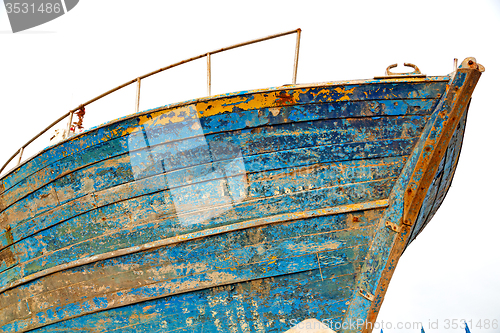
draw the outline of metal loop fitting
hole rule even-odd
[[[409,63],[404,63],[404,66],[410,67],[414,69],[414,71],[413,72],[403,73],[394,73],[389,70],[398,66],[396,65],[398,64],[393,64],[387,67],[385,74],[388,76],[392,76],[413,75],[420,75],[422,74],[417,66],[413,64]]]

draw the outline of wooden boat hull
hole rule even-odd
[[[470,96],[480,74],[478,65],[465,63],[450,77],[385,79],[284,87],[219,96],[151,110],[105,124],[40,152],[1,180],[0,191],[0,330],[4,332],[118,331],[143,332],[283,332],[307,318],[315,318],[342,332],[369,331],[378,311],[393,270],[403,250],[426,225],[444,198],[456,166]],[[344,323],[358,323],[355,328]]]

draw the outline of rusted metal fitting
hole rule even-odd
[[[396,76],[405,75],[420,75],[422,74],[418,67],[416,65],[409,63],[404,63],[404,66],[413,68],[414,70],[413,72],[403,73],[394,73],[389,70],[398,66],[396,65],[398,64],[393,64],[388,66],[385,73],[387,76],[391,76],[398,75]]]
[[[360,288],[359,291],[360,295],[371,302],[373,302],[375,298],[375,296],[373,294],[362,288]]]
[[[475,58],[473,57],[469,57],[465,59],[464,59],[460,66],[460,68],[465,68],[476,69],[480,71],[480,72],[484,72],[485,71],[485,67],[477,62]]]
[[[375,77],[375,79],[398,78],[422,77],[426,77],[426,75],[421,73],[420,69],[415,65],[410,63],[404,63],[404,66],[410,67],[414,69],[415,70],[411,72],[395,73],[390,70],[398,66],[398,64],[394,64],[390,65],[386,68],[385,75],[386,76],[381,76]]]
[[[391,230],[398,233],[401,231],[401,227],[397,225],[396,224],[389,221],[385,221],[385,226],[389,228]]]

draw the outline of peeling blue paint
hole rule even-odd
[[[442,135],[436,128],[446,126],[450,119],[436,115],[445,105],[442,98],[450,84],[447,77],[399,81],[368,80],[362,84],[327,84],[320,86],[280,88],[223,95],[152,110],[113,121],[47,149],[0,180],[0,285],[1,332],[119,331],[126,332],[176,331],[207,332],[285,332],[293,322],[311,318],[341,322],[351,318],[369,318],[373,307],[382,301],[376,290],[392,262],[390,258],[395,243],[413,231],[403,228],[399,234],[384,226],[386,221],[402,226],[406,190],[428,175],[414,167],[433,153],[425,151],[424,142]],[[463,130],[459,128],[435,177],[451,179]],[[428,196],[441,201],[449,184],[436,181],[429,187]],[[432,216],[436,204],[424,200],[425,216]],[[467,84],[468,76],[455,76],[453,85]],[[413,233],[426,224],[419,219]],[[154,245],[167,239],[176,239],[168,244]],[[365,288],[369,293],[361,297],[359,287]],[[243,222],[240,229],[228,228]],[[372,293],[375,300],[365,298]]]

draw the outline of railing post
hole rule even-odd
[[[207,53],[207,88],[207,92],[208,96],[211,96],[211,54],[209,53]]]
[[[69,121],[67,127],[66,136],[64,137],[68,138],[70,135],[71,126],[72,122],[73,114],[75,112],[71,111],[70,112],[69,117]]]
[[[296,42],[295,57],[294,61],[293,78],[292,83],[295,84],[296,84],[297,71],[298,66],[299,48],[300,46],[301,28],[297,29],[297,35]]]
[[[137,83],[136,100],[136,107],[135,111],[136,113],[139,112],[139,107],[140,95],[141,79],[139,78],[137,78]]]
[[[17,164],[17,166],[21,163],[22,155],[23,155],[24,147],[22,147],[19,151],[19,156]]]

